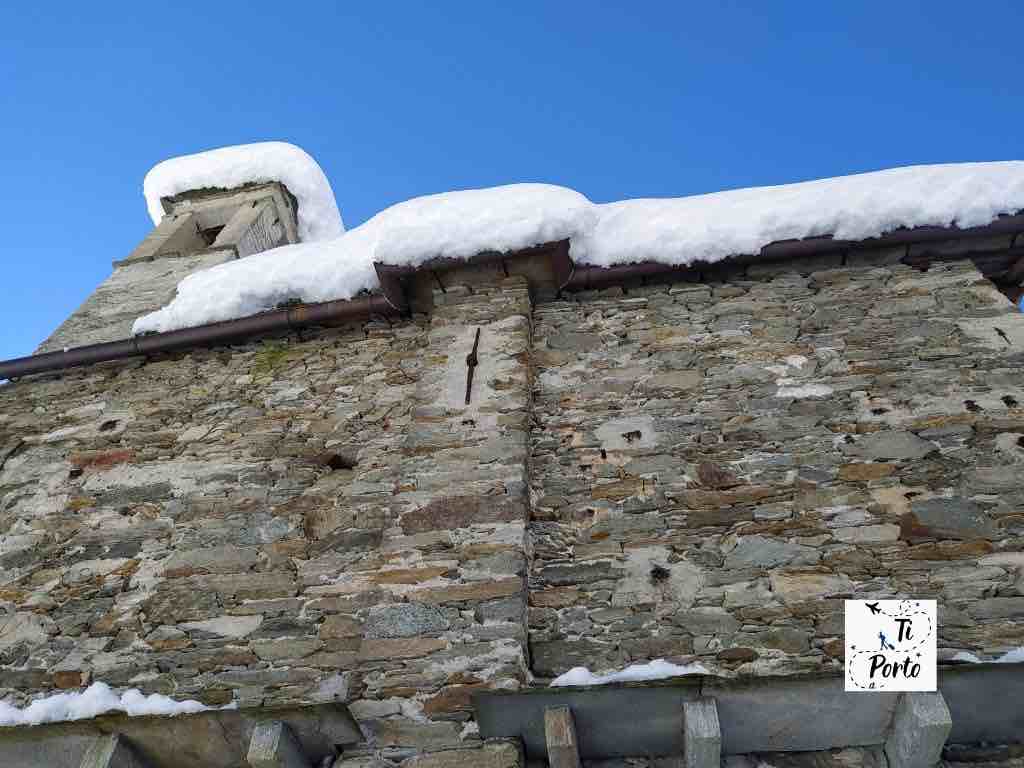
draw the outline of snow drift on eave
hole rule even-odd
[[[0,727],[20,726],[90,719],[109,712],[123,712],[129,716],[163,715],[167,716],[205,711],[212,708],[194,700],[179,701],[160,694],[143,695],[138,689],[131,689],[121,694],[115,693],[106,683],[96,682],[82,691],[59,692],[33,701],[22,710],[0,701]],[[234,708],[233,704],[224,708]]]
[[[638,262],[659,262],[671,265],[716,262],[734,255],[758,253],[764,246],[777,241],[831,235],[839,239],[862,240],[904,227],[957,225],[962,228],[987,225],[1000,215],[1024,210],[1024,161],[917,166],[780,186],[745,189],[681,198],[632,200],[596,205],[572,189],[542,184],[521,184],[419,197],[389,208],[330,242],[287,246],[191,275],[180,283],[176,298],[167,306],[136,321],[133,332],[165,331],[254,314],[289,298],[310,302],[349,298],[378,286],[372,263],[417,265],[435,257],[468,258],[482,251],[510,251],[556,240],[570,239],[570,254],[577,263],[604,266]]]
[[[161,199],[187,191],[208,188],[230,189],[244,184],[277,181],[285,185],[298,202],[298,232],[301,242],[316,242],[336,238],[344,232],[344,227],[330,184],[317,162],[301,148],[285,142],[263,142],[221,148],[165,160],[152,168],[144,179],[144,193],[149,214],[154,223],[159,223],[164,214]]]

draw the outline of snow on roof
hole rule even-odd
[[[571,257],[579,264],[606,266],[636,262],[658,262],[673,265],[716,262],[738,254],[755,254],[768,244],[782,240],[832,235],[839,239],[861,240],[904,227],[956,225],[963,228],[988,224],[1000,215],[1024,210],[1024,161],[916,166],[787,185],[746,189],[673,199],[642,199],[595,205],[573,189],[541,184],[520,184],[431,195],[397,204],[333,240],[282,247],[194,274],[182,281],[171,304],[136,321],[133,332],[165,331],[254,314],[293,297],[309,302],[349,298],[378,286],[373,262],[415,266],[436,257],[468,258],[484,250],[508,251],[569,238]]]
[[[692,674],[710,674],[700,663],[677,665],[662,659],[657,659],[646,663],[635,664],[618,671],[601,675],[593,674],[587,667],[575,667],[557,677],[550,683],[550,687],[580,686],[657,680]]]
[[[831,235],[837,239],[859,241],[901,228],[956,225],[962,228],[987,225],[1000,215],[1024,210],[1024,161],[912,166],[785,185],[743,189],[679,198],[630,200],[600,205],[596,224],[580,246],[587,264],[606,266],[650,260],[683,266],[697,261],[712,263],[739,254],[757,254],[764,246],[777,241]]]
[[[374,261],[415,266],[436,256],[467,259],[484,250],[511,251],[550,241],[578,238],[582,227],[591,225],[593,206],[585,197],[569,189],[545,184],[516,184],[493,188],[453,192],[416,198],[385,209],[360,226],[329,242],[284,246],[188,275],[178,286],[176,298],[166,307],[136,320],[132,332],[163,331],[251,315],[296,297],[308,302],[347,299],[378,286]]]
[[[338,237],[344,232],[344,227],[330,184],[317,162],[301,148],[285,142],[264,142],[216,149],[166,160],[153,167],[146,175],[143,187],[149,215],[156,225],[164,215],[161,198],[192,190],[207,188],[234,188],[245,184],[278,181],[285,185],[298,202],[298,234],[302,242],[324,241]]]
[[[121,711],[131,716],[154,715],[172,715],[205,711],[211,708],[197,701],[178,701],[160,694],[143,695],[138,689],[132,689],[118,695],[105,683],[95,682],[83,691],[62,692],[35,700],[23,710],[0,701],[0,726],[17,726],[90,719],[111,711]]]

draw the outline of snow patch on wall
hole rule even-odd
[[[0,701],[0,726],[20,726],[88,719],[110,712],[119,711],[131,716],[156,715],[171,715],[200,712],[213,709],[195,700],[179,701],[160,694],[143,695],[138,689],[131,689],[119,695],[103,682],[97,682],[80,692],[63,692],[35,700],[23,710]],[[225,708],[234,708],[233,704]]]
[[[585,667],[575,667],[556,678],[550,683],[551,687],[602,685],[616,683],[657,680],[692,674],[710,674],[700,663],[677,665],[662,659],[657,659],[646,663],[632,665],[620,671],[599,675],[592,673]]]
[[[989,660],[983,660],[971,652],[961,651],[956,654],[952,657],[952,661],[960,661],[972,663],[1019,663],[1024,662],[1024,645],[1009,651],[997,658]]]
[[[1024,211],[1024,161],[916,166],[788,185],[736,190],[676,199],[642,199],[595,205],[572,189],[542,184],[520,184],[423,196],[388,208],[357,228],[329,240],[330,216],[315,216],[303,226],[317,228],[302,239],[325,241],[286,246],[190,275],[180,283],[173,303],[136,321],[133,332],[165,331],[255,314],[294,297],[306,302],[345,299],[378,287],[373,262],[414,266],[436,257],[466,259],[482,251],[509,251],[568,238],[572,258],[579,264],[604,266],[651,261],[672,265],[716,262],[737,254],[757,254],[765,246],[776,241],[831,235],[840,239],[863,240],[903,227],[956,225],[963,227],[987,225],[1001,214]],[[147,197],[158,214],[158,195],[209,184],[236,184],[254,172],[248,160],[252,145],[170,160],[172,172],[157,165],[147,178]],[[277,164],[255,154],[266,167],[296,192]],[[297,163],[299,180],[315,175],[304,160]]]
[[[143,188],[149,214],[155,225],[164,217],[164,211],[160,199],[184,192],[206,188],[233,188],[249,183],[282,182],[298,202],[298,232],[301,242],[324,241],[339,237],[345,230],[330,184],[317,162],[301,148],[285,142],[264,142],[216,149],[169,159],[154,166],[145,176]]]

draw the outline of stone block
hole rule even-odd
[[[578,741],[573,717],[570,707],[549,707],[545,712],[545,733],[548,761],[550,768],[581,768]]]
[[[716,704],[713,699],[704,698],[683,703],[683,738],[684,742],[683,759],[684,768],[719,768],[721,756],[721,734]]]
[[[97,737],[87,751],[82,760],[79,768],[149,768],[149,764],[131,747],[123,736],[115,733],[105,736]]]
[[[507,741],[488,742],[479,748],[441,751],[409,758],[401,763],[401,768],[522,768],[524,761],[520,745]]]
[[[311,764],[288,725],[279,721],[258,724],[253,730],[247,755],[247,761],[251,768],[312,768]]]
[[[930,768],[938,763],[946,740],[952,728],[952,721],[949,710],[941,692],[914,692],[903,694],[897,704],[894,714],[891,729],[885,744],[885,752],[890,768]]]
[[[373,639],[419,637],[436,634],[448,629],[450,623],[438,607],[421,603],[403,603],[372,608],[364,623],[363,630],[366,638]]]
[[[902,536],[907,539],[924,538],[959,539],[990,539],[998,536],[998,529],[980,506],[974,502],[964,498],[937,498],[911,502],[909,513],[904,515],[901,520]]]

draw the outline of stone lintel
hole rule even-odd
[[[80,764],[80,768],[150,768],[149,763],[139,756],[122,735],[115,733],[108,735],[97,737],[87,751]]]
[[[683,716],[684,746],[683,755],[685,768],[717,768],[720,764],[722,740],[716,702],[709,698],[703,698],[693,701],[683,702]]]
[[[897,703],[890,732],[885,745],[885,751],[890,768],[930,768],[940,761],[942,749],[952,727],[951,715],[941,692],[909,692],[902,695]]]
[[[551,768],[581,768],[577,735],[571,709],[565,706],[548,708],[545,712],[545,727],[548,761]]]
[[[253,731],[247,755],[247,761],[251,768],[311,768],[311,763],[287,724],[280,721],[270,721],[256,725]]]

